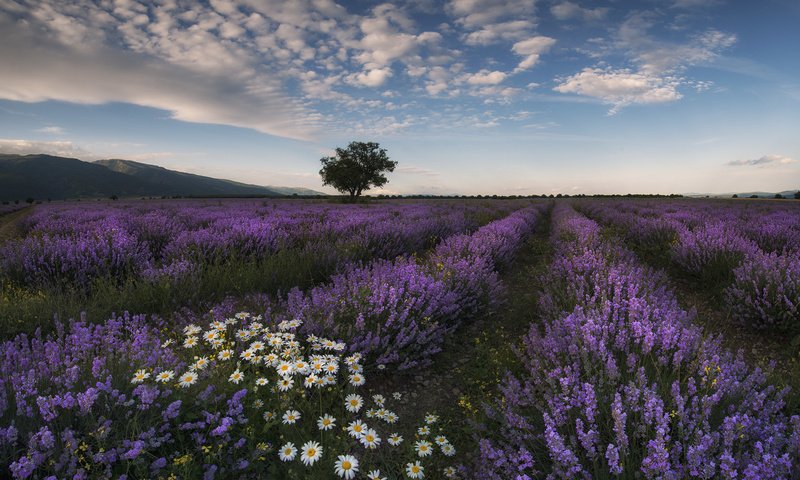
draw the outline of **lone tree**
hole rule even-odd
[[[354,142],[350,143],[346,149],[336,148],[336,156],[321,158],[322,168],[319,172],[323,181],[323,185],[329,185],[343,193],[349,193],[351,201],[361,195],[362,191],[375,187],[380,187],[389,182],[384,173],[393,172],[398,162],[389,159],[385,149],[381,149],[378,143],[370,142]]]

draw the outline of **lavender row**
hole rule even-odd
[[[387,204],[363,206],[283,202],[230,201],[215,203],[151,203],[105,204],[99,207],[42,205],[27,219],[28,233],[24,238],[8,242],[0,248],[0,274],[22,285],[43,286],[55,284],[88,287],[97,278],[140,278],[150,281],[169,280],[176,281],[198,271],[205,264],[226,262],[235,259],[258,260],[284,249],[307,249],[328,252],[328,256],[341,256],[343,262],[359,259],[387,258],[427,249],[440,238],[479,227],[479,219],[503,214],[518,206],[512,202],[500,204]]]
[[[653,204],[649,205],[592,203],[582,205],[582,209],[598,220],[620,228],[627,240],[639,250],[667,252],[674,264],[706,286],[723,289],[724,298],[734,321],[752,328],[800,332],[800,252],[794,242],[800,241],[800,213],[789,210],[759,211],[764,217],[760,219],[740,204],[705,204],[680,210],[673,204]]]
[[[275,301],[264,297],[248,302],[265,312],[265,317],[279,320],[304,319],[303,333],[328,335],[348,343],[353,352],[360,352],[379,365],[395,365],[401,370],[426,366],[441,349],[446,337],[463,322],[482,310],[495,306],[501,297],[501,287],[498,271],[510,263],[515,253],[535,227],[546,205],[540,204],[519,210],[502,219],[491,222],[470,235],[459,234],[446,238],[425,257],[400,257],[393,261],[378,260],[364,266],[354,265],[344,273],[336,275],[329,282],[305,292],[295,288],[285,298]],[[234,301],[218,305],[212,310],[223,316],[237,310],[242,305]]]
[[[783,399],[786,393],[767,383],[763,371],[749,367],[740,357],[720,348],[718,339],[707,338],[693,322],[694,314],[681,309],[661,272],[642,266],[631,252],[603,241],[598,225],[562,203],[554,214],[553,242],[557,253],[546,279],[542,303],[545,324],[532,324],[520,355],[523,374],[508,377],[499,388],[503,399],[488,410],[490,420],[480,441],[480,456],[476,464],[476,478],[719,478],[776,479],[795,478],[800,468],[800,416],[787,416]]]

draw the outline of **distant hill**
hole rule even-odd
[[[740,198],[748,198],[754,195],[759,198],[774,198],[776,194],[780,194],[785,198],[793,198],[796,191],[798,190],[785,190],[787,191],[773,192],[765,192],[761,191],[749,192],[713,193],[689,193],[684,195],[688,197],[699,197],[722,198],[730,198],[735,194]]]
[[[324,195],[319,192],[303,188],[281,187],[267,187],[208,177],[170,170],[162,167],[127,160],[113,159],[90,163],[76,159],[41,154],[31,155],[0,154],[0,200],[49,199],[91,198],[116,196],[120,197],[153,196],[260,196],[307,195]]]

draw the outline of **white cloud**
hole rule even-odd
[[[495,85],[501,83],[506,78],[507,74],[500,71],[489,71],[485,69],[473,74],[466,74],[464,80],[471,85]]]
[[[736,36],[712,29],[692,36],[683,42],[665,41],[654,38],[649,32],[660,13],[653,11],[631,13],[614,33],[613,42],[608,44],[590,38],[591,43],[599,43],[601,49],[595,56],[601,58],[611,54],[623,54],[637,69],[613,69],[604,62],[599,63],[605,68],[588,68],[562,81],[554,90],[561,93],[571,93],[599,99],[613,106],[608,114],[615,114],[624,106],[632,104],[653,104],[670,102],[682,98],[679,87],[692,88],[698,92],[708,90],[713,84],[707,81],[684,78],[685,72],[691,66],[707,63],[716,58],[721,50],[728,48],[736,42]]]
[[[456,22],[468,28],[484,27],[485,25],[495,23],[501,19],[512,18],[519,18],[533,15],[535,8],[536,0],[518,0],[510,2],[505,0],[450,0],[447,4],[445,8],[448,13],[456,19]]]
[[[660,74],[683,70],[690,66],[707,63],[717,57],[719,52],[734,45],[737,39],[735,35],[712,29],[692,36],[683,42],[671,42],[659,40],[650,35],[649,31],[654,25],[653,14],[649,13],[633,14],[620,26],[616,33],[616,46],[623,51],[646,72],[653,74]]]
[[[552,6],[550,10],[554,17],[560,20],[567,20],[576,18],[588,21],[597,21],[605,18],[609,9],[604,7],[600,7],[592,9],[580,7],[578,4],[568,1],[563,1]]]
[[[350,78],[359,85],[370,87],[377,87],[385,83],[385,82],[392,74],[391,69],[384,67],[386,68],[374,69],[356,74]]]
[[[679,99],[683,96],[677,91],[677,80],[650,75],[640,72],[635,72],[625,69],[614,70],[610,69],[586,68],[584,70],[562,81],[554,90],[561,93],[572,93],[596,98],[613,105],[608,114],[615,114],[624,106],[631,104],[650,104],[671,102]]]
[[[526,70],[533,67],[539,61],[540,55],[548,51],[556,43],[555,39],[545,36],[536,36],[525,40],[519,41],[512,46],[512,51],[521,56],[525,57],[516,68],[515,72]]]
[[[774,166],[791,164],[797,162],[793,159],[782,155],[770,154],[755,159],[739,160],[730,161],[725,165],[734,166],[746,166],[769,167],[774,167]]]
[[[363,36],[355,45],[361,52],[355,56],[356,60],[363,64],[366,69],[371,70],[389,66],[396,60],[404,60],[408,57],[413,56],[420,47],[427,45],[436,45],[442,38],[438,32],[423,32],[417,35],[409,32],[413,29],[413,22],[404,12],[390,4],[381,4],[373,9],[372,16],[361,19],[359,26]]]
[[[36,130],[36,132],[43,133],[51,135],[63,135],[65,132],[63,128],[58,126],[45,126],[47,127],[40,128]]]
[[[465,38],[465,43],[469,45],[487,45],[501,41],[509,41],[518,40],[526,36],[532,31],[535,26],[534,22],[527,20],[511,20],[511,21],[496,23],[483,26],[478,29],[467,34]]]
[[[83,160],[96,160],[102,157],[77,145],[70,141],[37,141],[18,139],[0,139],[0,153],[25,155],[26,154],[43,154],[73,158],[79,158]]]
[[[455,24],[465,31],[462,37],[466,45],[487,45],[503,41],[516,41],[532,35],[537,23],[535,14],[536,0],[516,0],[511,2],[504,0],[449,0],[445,6],[445,12],[455,20]]]
[[[418,175],[432,177],[437,177],[441,175],[440,172],[425,168],[417,166],[411,165],[406,165],[395,168],[395,173],[413,175]]]

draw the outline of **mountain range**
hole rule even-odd
[[[739,198],[749,198],[753,196],[760,198],[774,198],[776,194],[780,194],[785,198],[793,198],[795,194],[798,190],[784,190],[786,191],[774,192],[765,192],[761,191],[745,192],[715,193],[687,193],[682,195],[689,197],[698,197],[721,198],[730,198],[735,194]]]
[[[53,200],[87,198],[173,196],[196,197],[316,195],[326,195],[310,189],[289,187],[259,186],[176,171],[153,165],[128,160],[112,159],[88,162],[77,159],[41,154],[26,155],[0,154],[0,201],[22,200],[29,198],[40,200],[49,199]]]

